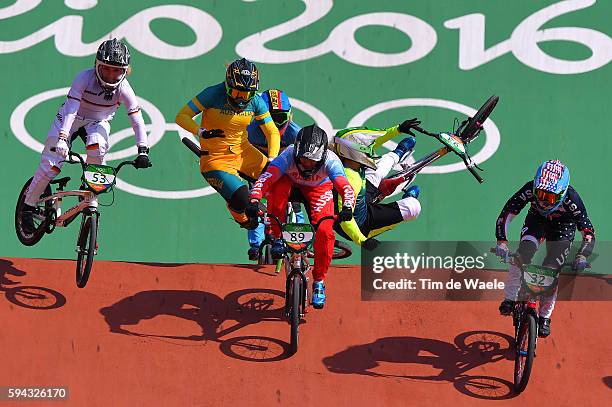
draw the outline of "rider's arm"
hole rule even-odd
[[[511,197],[506,203],[496,221],[496,239],[499,241],[507,241],[507,228],[511,220],[520,213],[523,208],[533,199],[533,182],[532,180],[528,182]]]
[[[200,126],[192,119],[200,113],[206,111],[204,103],[206,88],[183,106],[176,116],[175,121],[179,126],[198,137]]]
[[[393,138],[399,135],[400,133],[399,128],[398,130],[399,125],[397,125],[386,129],[386,130],[385,134],[377,138],[374,143],[374,150],[378,149],[381,145]]]
[[[325,165],[328,176],[341,197],[343,202],[343,207],[355,208],[355,193],[347,178],[345,170],[339,158],[332,152],[328,151]]]
[[[355,218],[353,218],[349,221],[340,223],[340,226],[349,238],[356,244],[361,245],[367,238],[360,230]],[[345,168],[347,178],[353,190],[355,196],[358,195],[363,185],[361,177],[357,172],[351,169]],[[340,207],[343,201],[342,201],[340,197],[339,198]]]
[[[571,202],[569,208],[576,223],[577,228],[582,234],[583,238],[581,246],[577,253],[588,257],[591,253],[595,244],[595,230],[588,216],[585,205],[576,190],[570,185],[567,196]]]
[[[250,200],[252,199],[261,200],[266,194],[268,190],[277,180],[283,176],[292,162],[293,146],[290,146],[271,162],[263,173],[259,177],[252,187],[250,194]]]
[[[148,147],[147,132],[146,134],[145,124],[142,116],[141,109],[139,105],[135,94],[131,86],[126,79],[122,83],[120,100],[124,105],[134,131],[137,147]]]
[[[263,132],[267,140],[268,152],[268,157],[272,159],[278,156],[280,148],[280,135],[278,130],[272,119],[267,107],[267,106],[261,97],[255,96],[253,102],[255,113],[255,120]]]
[[[83,71],[75,77],[68,93],[65,101],[58,111],[57,118],[60,123],[60,132],[67,136],[68,135],[76,117],[76,115],[80,106],[81,99],[87,83],[86,77],[87,75],[87,71]]]

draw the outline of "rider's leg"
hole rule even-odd
[[[286,176],[282,176],[271,186],[266,196],[268,204],[267,208],[269,213],[277,217],[282,222],[286,222],[286,209],[289,196],[292,186],[291,180]],[[281,237],[280,228],[276,221],[270,220],[270,234],[277,239]]]
[[[202,172],[202,175],[213,188],[226,200],[228,209],[234,220],[242,226],[246,227],[249,221],[244,211],[248,202],[249,192],[247,186],[243,184],[240,178],[235,174],[220,170],[213,170]]]
[[[108,150],[108,139],[110,132],[110,125],[108,121],[96,121],[85,126],[85,130],[87,134],[86,139],[86,149],[87,157],[86,162],[90,164],[105,164],[105,156]]]
[[[365,174],[366,180],[370,182],[374,187],[378,188],[382,179],[386,177],[394,166],[398,163],[399,159],[398,155],[392,152],[390,152],[383,155],[377,163],[377,170],[370,169],[366,169]]]
[[[415,219],[419,216],[421,209],[420,203],[416,198],[408,197],[391,203],[381,204],[368,204],[368,217],[366,221],[368,232],[367,237],[372,237],[394,228],[401,223]]]
[[[54,123],[49,130],[41,156],[40,163],[33,177],[33,179],[26,193],[25,200],[25,204],[34,207],[49,183],[60,173],[63,163],[63,159],[60,155],[50,150],[57,144],[59,127]]]
[[[323,281],[332,259],[335,237],[333,230],[333,219],[322,221],[315,234],[314,251],[315,254],[313,272],[313,277],[315,281]],[[322,217],[334,214],[333,190],[330,181],[316,187],[300,186],[298,187],[308,202],[310,209],[310,218],[312,223],[316,224]]]
[[[574,238],[575,232],[575,225],[558,225],[547,233],[546,249],[547,251],[546,256],[542,264],[543,266],[558,269],[566,263],[569,255],[571,244]],[[551,295],[540,297],[539,316],[542,318],[550,319],[555,306],[557,294],[557,287]],[[551,331],[548,326],[548,333]]]
[[[522,263],[529,264],[538,248],[540,243],[545,238],[545,227],[535,215],[528,214],[523,225],[519,247],[517,251],[520,256]],[[510,264],[508,271],[508,277],[504,287],[505,299],[512,301],[516,301],[521,284],[521,280],[520,275],[521,271],[516,265]]]

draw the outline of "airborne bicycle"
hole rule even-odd
[[[418,173],[424,168],[451,152],[460,157],[464,163],[466,167],[479,183],[485,182],[475,169],[482,170],[477,164],[473,162],[465,146],[477,138],[483,127],[485,121],[493,111],[499,100],[498,96],[493,95],[480,107],[473,117],[469,117],[460,124],[456,131],[450,132],[433,133],[417,126],[412,128],[421,133],[434,138],[444,145],[444,146],[411,164],[403,165],[404,169],[388,177],[387,183],[381,183],[379,194],[374,200],[374,202],[380,202],[387,196],[393,193],[400,184],[407,182],[404,187],[404,191],[410,185]]]
[[[112,191],[116,181],[116,176],[124,165],[135,165],[135,161],[123,161],[116,167],[86,163],[80,155],[70,151],[66,163],[71,164],[81,164],[82,172],[81,180],[83,186],[78,190],[64,190],[71,177],[60,178],[51,181],[41,196],[36,206],[33,217],[35,229],[31,231],[24,229],[22,222],[22,214],[26,192],[33,178],[27,180],[21,191],[16,205],[15,216],[15,229],[19,241],[26,246],[32,246],[38,243],[45,235],[53,232],[56,227],[66,227],[71,223],[81,214],[81,222],[77,238],[76,283],[79,288],[85,287],[89,278],[95,256],[98,248],[97,235],[99,224],[98,195]],[[62,208],[63,197],[74,196],[79,198],[79,202],[63,213]],[[55,192],[52,191],[52,186],[56,188]]]

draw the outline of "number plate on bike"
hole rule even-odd
[[[304,249],[308,247],[314,238],[314,231],[313,227],[309,224],[299,224],[289,223],[284,226],[282,232],[282,237],[286,244],[295,251],[299,251]]]
[[[83,180],[91,190],[97,193],[105,192],[115,184],[115,171],[113,167],[101,165],[89,164],[85,168],[83,174]]]
[[[556,287],[558,278],[558,272],[555,270],[535,265],[526,265],[523,270],[523,278],[526,288],[534,294],[544,294],[552,290]]]
[[[455,152],[460,154],[465,153],[465,147],[463,141],[458,137],[450,134],[444,133],[439,134],[440,139],[446,146],[450,148]]]

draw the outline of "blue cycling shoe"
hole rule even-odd
[[[418,185],[413,185],[404,191],[402,198],[403,199],[409,197],[418,198],[420,193],[420,189]]]
[[[416,138],[411,136],[406,138],[405,138],[398,143],[397,146],[393,152],[398,155],[400,163],[408,158],[412,152],[416,143]]]
[[[321,309],[324,307],[326,299],[325,290],[325,286],[324,281],[313,281],[313,291],[312,304],[315,309]]]
[[[285,245],[283,241],[279,239],[278,239],[273,242],[271,250],[271,255],[273,260],[278,260],[283,258],[286,252]]]

